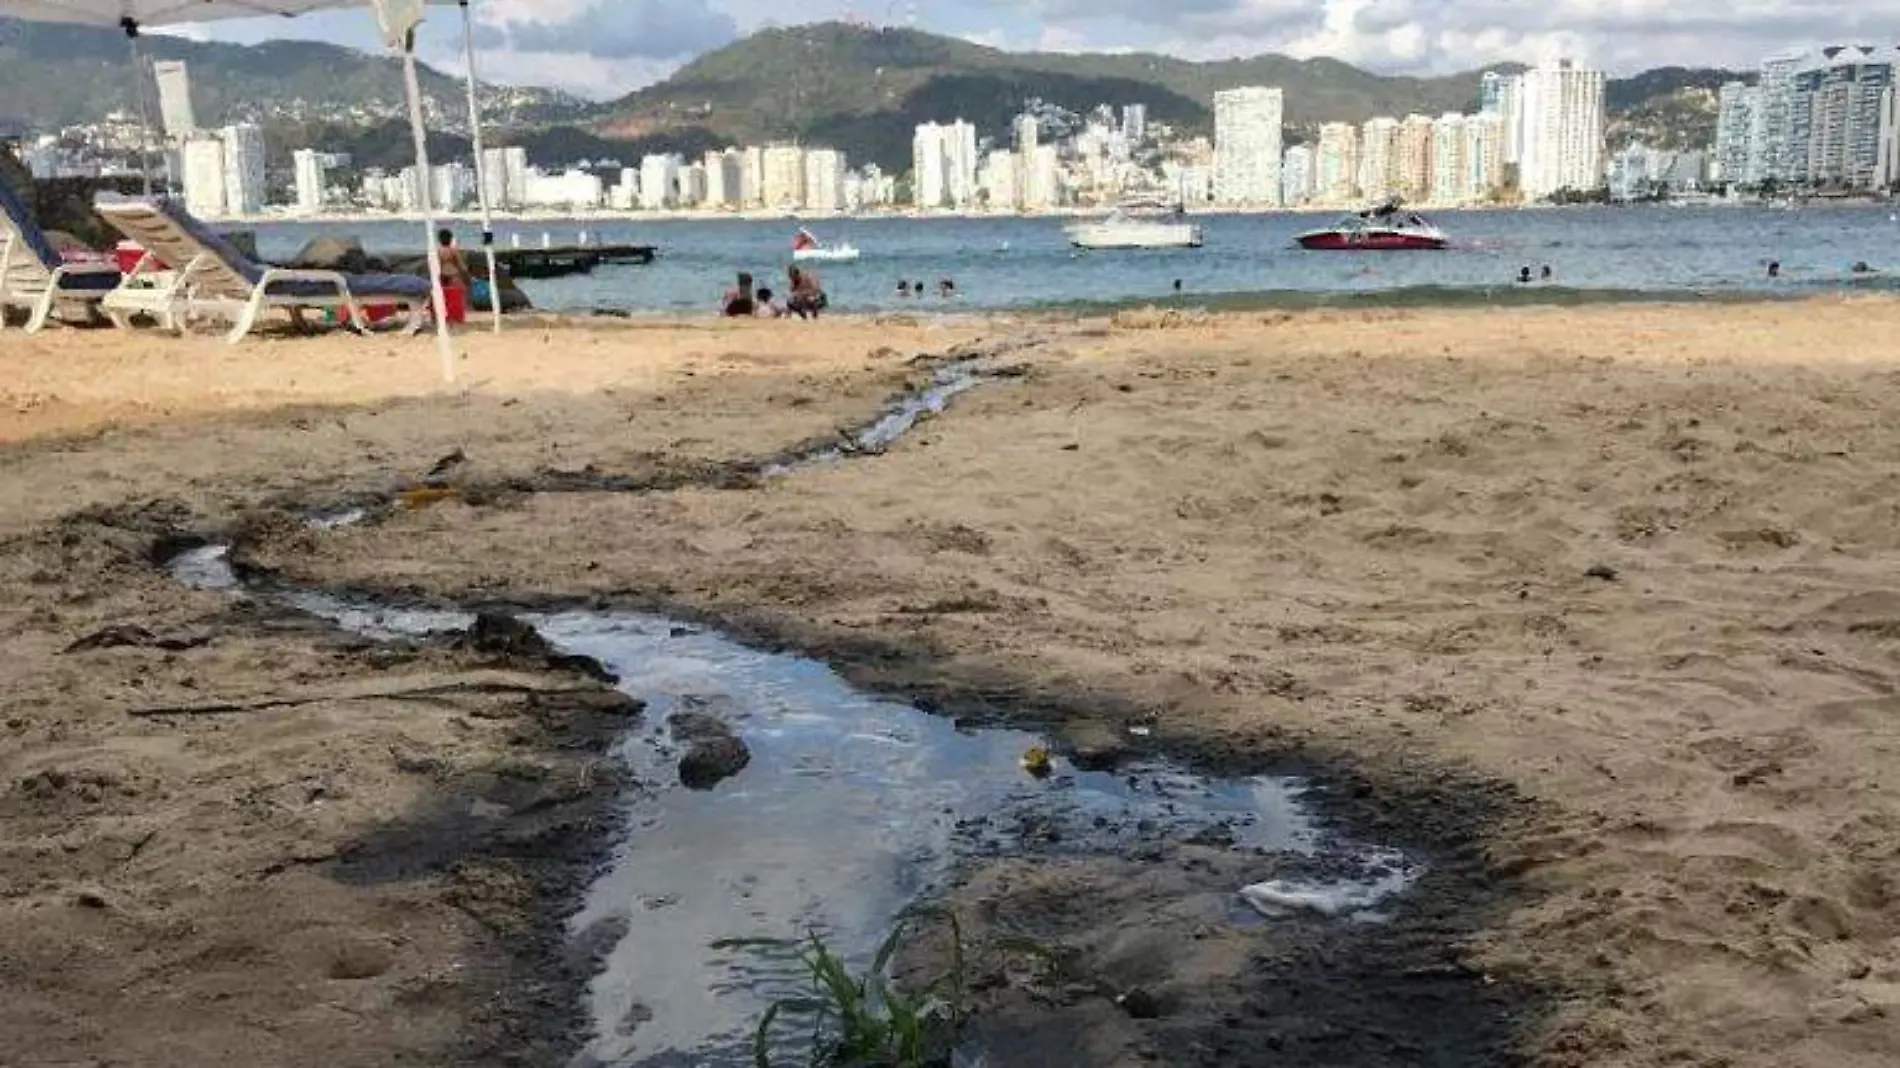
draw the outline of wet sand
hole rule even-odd
[[[1466,841],[1475,856],[1459,887],[1509,886],[1509,895],[1477,901],[1443,964],[1474,981],[1541,995],[1507,1042],[1538,1064],[1876,1065],[1900,1055],[1900,796],[1892,641],[1899,630],[1900,409],[1889,345],[1900,303],[1830,299],[1775,305],[1123,316],[1034,327],[1046,343],[994,355],[1028,373],[983,387],[882,455],[766,481],[730,478],[735,462],[827,436],[917,376],[906,358],[984,336],[1006,348],[1022,324],[830,324],[806,332],[706,326],[548,330],[470,342],[469,394],[440,394],[425,346],[284,338],[233,354],[210,343],[116,344],[111,335],[58,334],[27,342],[0,415],[7,604],[0,617],[8,695],[0,763],[13,841],[1,862],[0,936],[29,995],[6,1008],[6,1028],[61,1056],[163,1062],[216,1014],[268,1064],[305,1063],[337,1017],[283,1008],[291,990],[357,1022],[358,1063],[456,1060],[451,1020],[481,1016],[480,983],[431,982],[466,961],[505,975],[528,892],[470,897],[443,864],[371,887],[337,878],[325,864],[387,820],[435,804],[439,776],[353,758],[413,746],[444,755],[449,782],[520,754],[551,762],[542,740],[453,700],[425,711],[349,694],[271,714],[152,723],[130,707],[373,683],[392,669],[332,635],[170,586],[144,560],[166,530],[234,527],[260,510],[401,489],[460,448],[450,481],[482,492],[319,537],[281,523],[250,523],[248,560],[304,582],[521,603],[587,598],[666,607],[831,656],[863,678],[1006,715],[1036,712],[1071,740],[1114,736],[1139,716],[1165,745],[1236,765],[1293,761],[1336,770],[1366,792],[1356,814],[1403,840]],[[303,930],[379,937],[387,966],[362,979],[291,937]],[[59,650],[107,622],[213,640],[183,649]],[[307,916],[204,934],[288,877]],[[129,990],[166,993],[165,1010],[117,1027]],[[493,670],[447,650],[414,653],[429,673]],[[389,1018],[416,997],[441,1013],[436,1031]],[[1524,797],[1459,811],[1447,788]],[[1274,1063],[1267,1029],[1229,1054]],[[81,940],[100,954],[57,964],[53,946]],[[587,492],[610,474],[656,492]],[[1286,959],[1239,968],[1265,981]]]

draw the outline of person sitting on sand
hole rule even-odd
[[[727,317],[751,317],[755,311],[753,292],[753,279],[749,272],[741,272],[737,274],[736,285],[725,293],[722,302],[722,314]]]
[[[802,319],[808,318],[817,319],[822,311],[828,306],[828,299],[816,274],[793,265],[788,271],[790,291],[786,306],[788,310]]]
[[[768,288],[761,287],[756,292],[754,317],[774,319],[783,317],[785,313],[783,308],[775,301],[773,291]]]

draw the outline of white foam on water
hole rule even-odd
[[[1325,881],[1269,880],[1242,887],[1239,892],[1242,899],[1262,915],[1279,918],[1301,911],[1310,911],[1327,917],[1350,916],[1376,921],[1385,917],[1371,911],[1386,900],[1406,890],[1422,872],[1401,854],[1381,850],[1368,855],[1368,874],[1362,878]]]

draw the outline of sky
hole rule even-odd
[[[809,21],[855,17],[881,24],[905,24],[1010,50],[1087,51],[1157,51],[1198,60],[1281,52],[1301,57],[1332,56],[1381,73],[1450,73],[1504,60],[1532,62],[1566,55],[1621,75],[1661,65],[1753,67],[1763,55],[1792,46],[1900,41],[1899,0],[1166,0],[816,0],[815,5],[792,5]],[[693,57],[784,19],[784,0],[473,0],[482,51],[477,64],[485,81],[553,86],[594,99],[609,99],[663,78]],[[245,43],[283,36],[327,40],[368,49],[378,47],[371,15],[344,10],[295,20],[246,20],[194,29],[191,35]],[[459,11],[444,7],[431,16],[420,37],[422,58],[445,70],[461,71]]]

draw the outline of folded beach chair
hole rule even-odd
[[[4,327],[5,308],[20,307],[28,312],[27,333],[38,332],[55,311],[84,310],[89,316],[97,309],[103,297],[121,282],[118,270],[112,264],[66,264],[9,186],[0,182],[0,328]]]
[[[101,195],[93,206],[104,220],[145,249],[146,256],[121,288],[106,296],[102,304],[106,313],[121,324],[133,313],[151,314],[167,329],[176,329],[180,321],[203,317],[225,318],[235,324],[226,339],[234,345],[252,331],[266,310],[285,309],[297,323],[308,309],[346,310],[351,327],[360,329],[366,321],[361,304],[395,305],[408,311],[407,332],[418,330],[431,303],[431,284],[426,278],[406,275],[353,275],[335,271],[275,268],[257,264],[170,198],[125,198]]]

